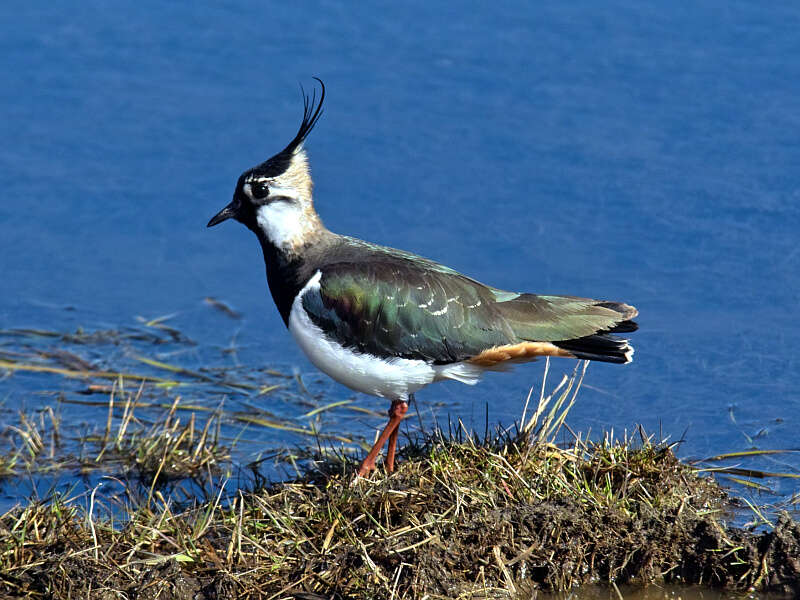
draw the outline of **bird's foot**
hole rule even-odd
[[[356,477],[359,478],[364,478],[368,476],[372,471],[376,469],[376,465],[374,460],[369,462],[365,459],[361,464],[358,469]]]

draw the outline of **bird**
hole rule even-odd
[[[384,466],[388,474],[393,472],[399,427],[416,392],[432,383],[450,379],[473,386],[486,371],[499,371],[541,357],[559,357],[623,364],[631,362],[634,350],[627,339],[613,334],[635,332],[637,309],[625,303],[568,296],[510,292],[487,285],[435,261],[408,252],[333,233],[324,226],[313,204],[313,185],[305,143],[323,113],[326,85],[316,77],[321,92],[308,95],[301,86],[304,113],[298,132],[282,151],[239,175],[231,202],[208,221],[208,228],[233,218],[256,234],[263,252],[268,289],[288,331],[313,365],[350,389],[390,400],[389,421],[358,469],[357,479],[373,471],[382,448],[389,441]]]

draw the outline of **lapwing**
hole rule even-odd
[[[256,234],[263,252],[268,286],[278,310],[292,337],[314,365],[335,380],[356,391],[390,399],[389,422],[358,470],[360,477],[370,472],[383,445],[389,440],[385,468],[392,473],[399,425],[415,393],[431,383],[450,379],[473,386],[485,371],[506,370],[509,366],[547,356],[625,364],[632,361],[633,349],[626,340],[612,334],[635,332],[637,310],[629,304],[568,296],[511,292],[491,287],[427,258],[328,231],[314,209],[310,169],[304,143],[322,114],[326,88],[320,79],[320,96],[304,94],[304,114],[297,134],[281,152],[240,175],[231,202],[209,221],[208,228],[233,217]]]

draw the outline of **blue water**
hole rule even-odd
[[[260,250],[253,235],[232,222],[207,231],[206,220],[229,201],[239,173],[281,149],[295,133],[302,111],[298,82],[310,88],[319,75],[329,88],[324,117],[308,141],[318,210],[329,229],[429,256],[497,287],[522,291],[570,294],[630,302],[641,310],[635,362],[625,368],[593,364],[569,423],[576,431],[629,430],[637,424],[684,441],[678,453],[687,458],[751,448],[800,447],[796,308],[800,299],[800,6],[752,2],[615,2],[490,4],[435,9],[428,3],[391,3],[352,10],[346,3],[227,3],[211,8],[191,3],[140,2],[137,9],[100,2],[3,5],[0,9],[0,328],[91,329],[133,326],[137,318],[169,314],[198,345],[171,360],[193,368],[205,364],[292,368],[307,376],[320,404],[354,397],[350,391],[319,376],[292,343],[267,292]],[[527,390],[541,381],[541,363],[487,378],[478,388],[443,383],[418,394],[424,419],[452,417],[483,429],[487,401],[491,423],[518,419]],[[45,403],[34,391],[57,388],[61,381],[37,374],[16,374],[0,380],[0,396],[8,413]],[[359,436],[369,436],[381,420],[359,416],[335,422]],[[236,322],[203,304],[207,295],[222,299],[244,315]],[[790,455],[757,465],[773,471],[800,472],[800,460]],[[257,432],[266,447],[305,442],[280,431]],[[103,420],[106,413],[65,407],[65,419]],[[781,499],[799,491],[794,480],[769,481]],[[355,395],[359,404],[383,411],[380,400]],[[234,357],[219,351],[234,340],[241,350]],[[307,412],[282,403],[285,416]],[[571,369],[564,361],[552,365],[557,373]]]

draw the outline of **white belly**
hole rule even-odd
[[[321,274],[317,272],[296,297],[291,308],[288,327],[296,342],[314,365],[335,380],[357,391],[394,400],[408,400],[408,395],[437,380],[448,378],[471,384],[476,383],[483,369],[463,362],[450,365],[432,365],[422,360],[413,360],[401,358],[384,359],[353,351],[326,337],[322,330],[312,322],[302,306],[302,297],[307,293],[317,293]]]

